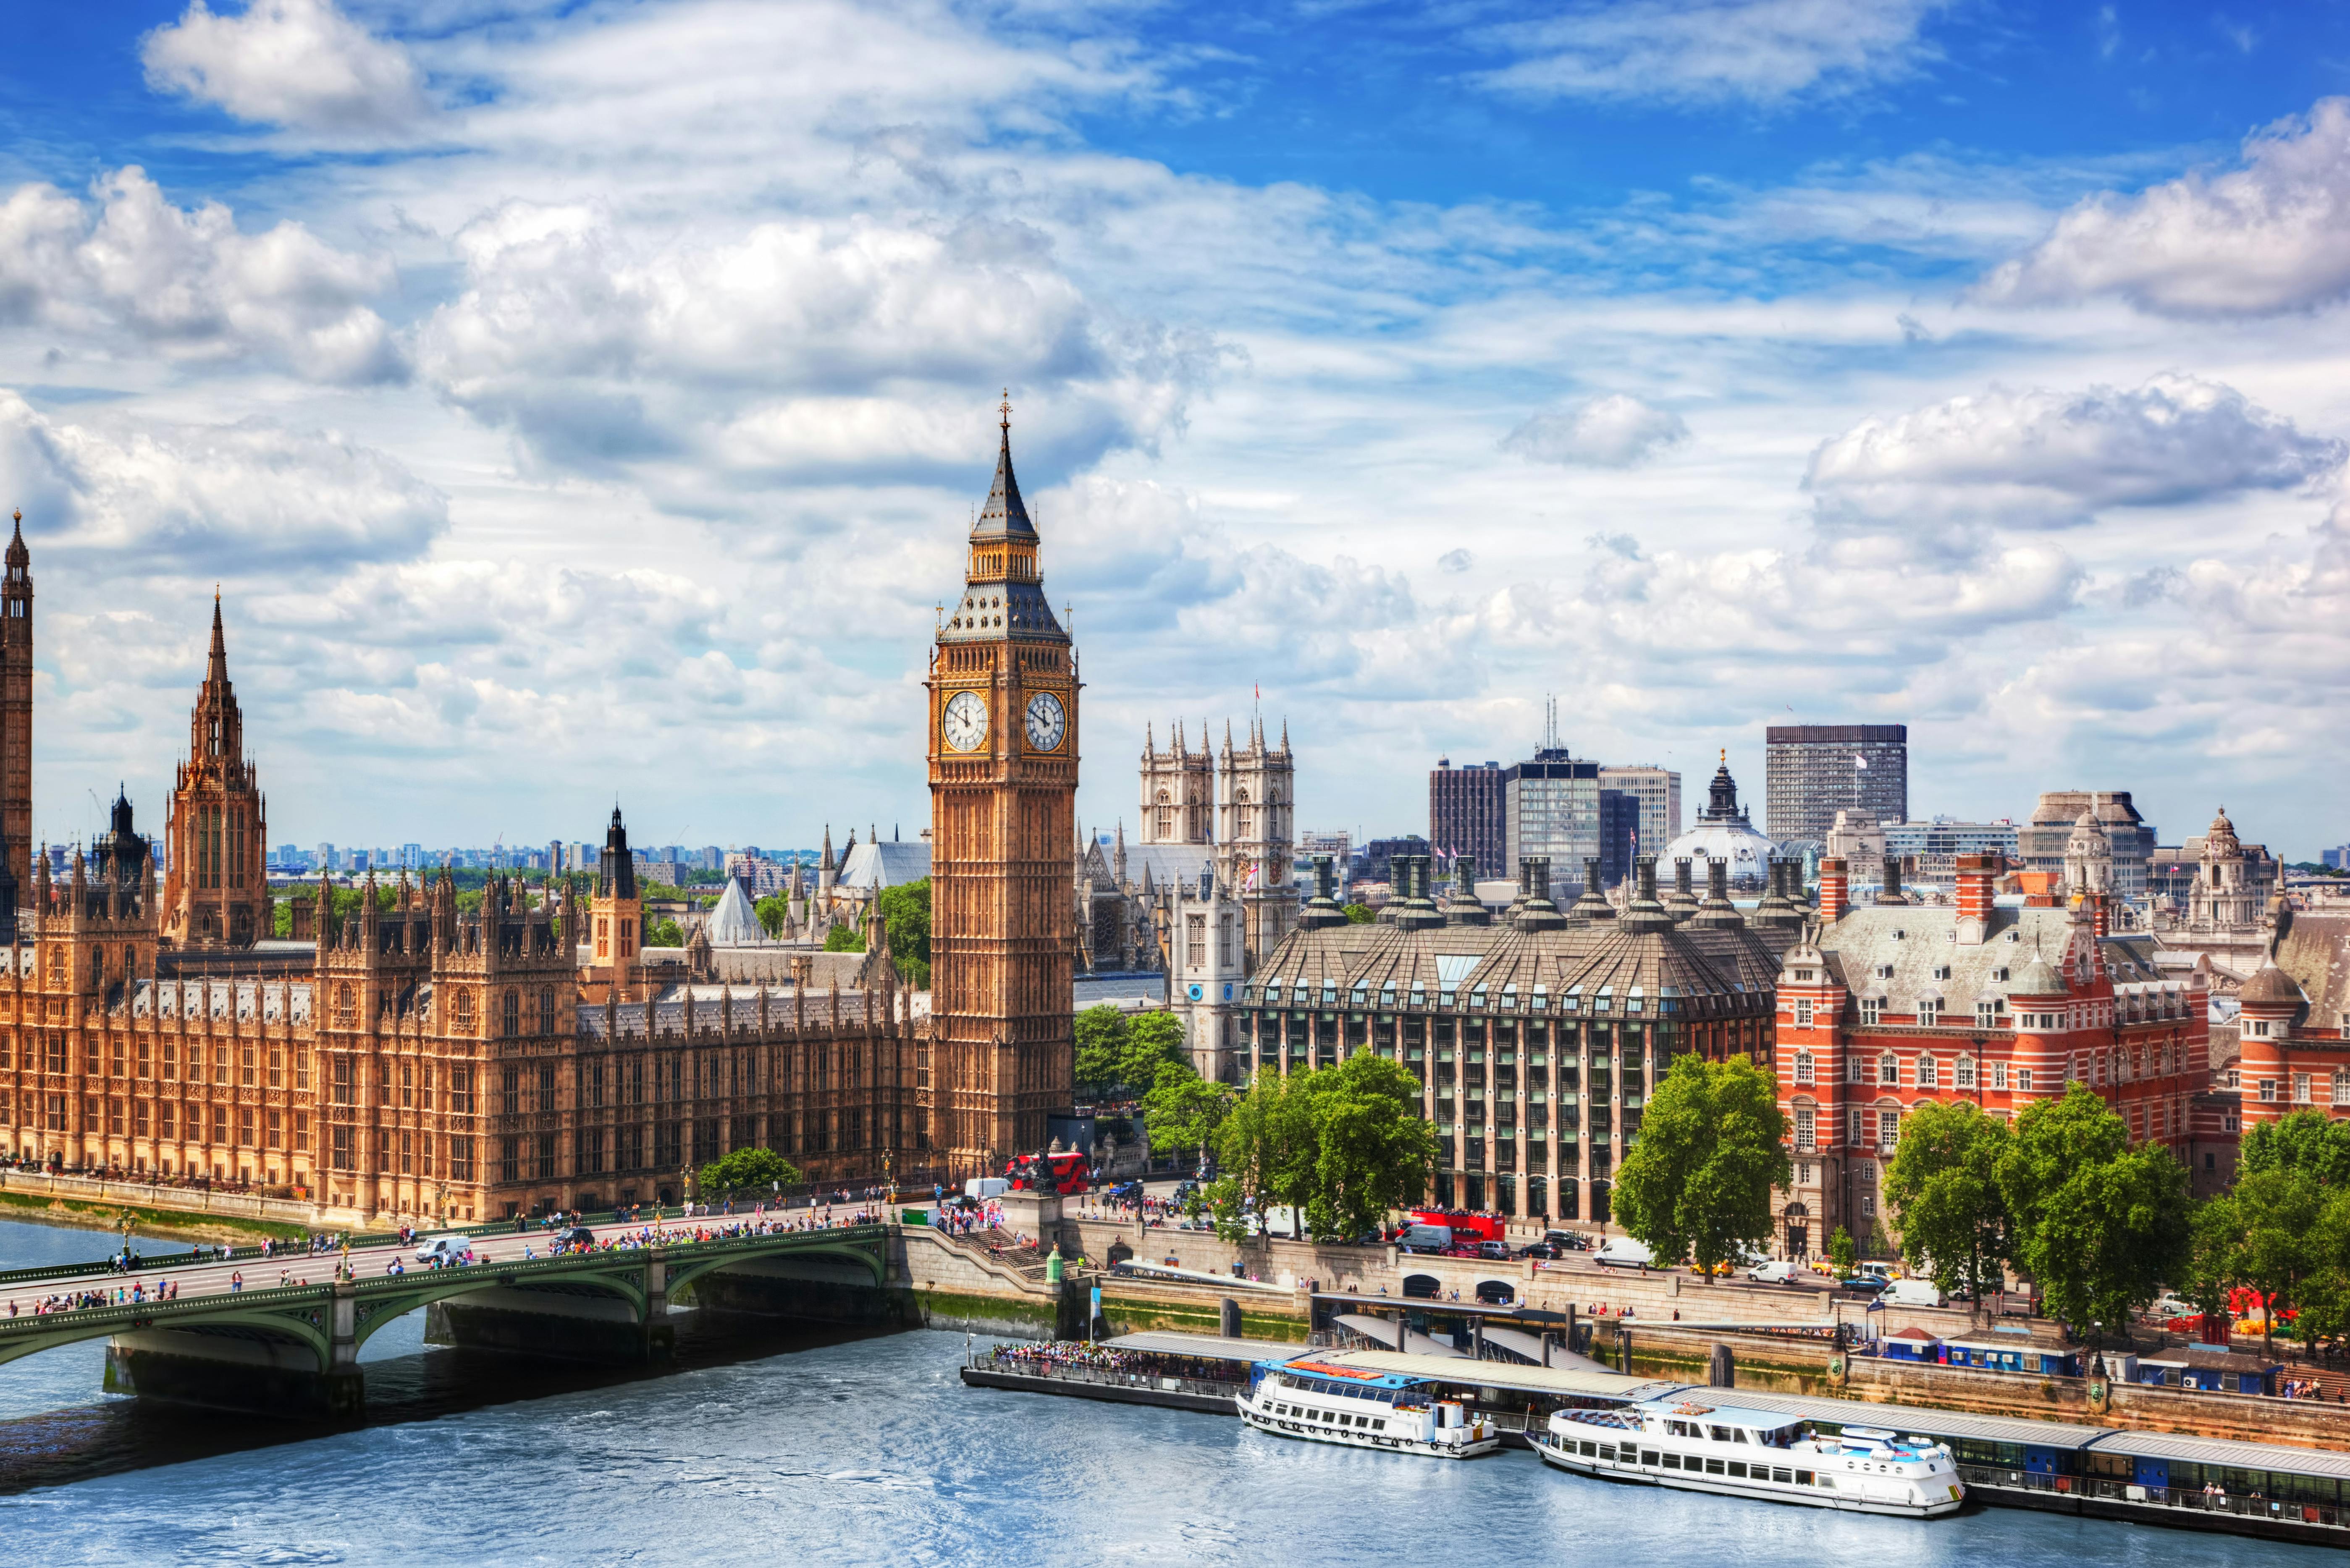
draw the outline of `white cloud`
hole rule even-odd
[[[1500,446],[1532,462],[1566,465],[1619,468],[1636,465],[1687,440],[1690,431],[1678,415],[1621,393],[1589,399],[1563,411],[1534,415],[1503,437]]]
[[[253,0],[240,16],[215,15],[202,0],[193,0],[178,22],[152,30],[140,44],[149,86],[218,107],[237,119],[307,130],[348,135],[399,132],[419,122],[428,111],[418,67],[400,45],[371,36],[326,0]]]
[[[1542,17],[1492,26],[1482,39],[1521,57],[1480,78],[1494,89],[1523,97],[1661,100],[1689,104],[1742,102],[1770,107],[1801,97],[1840,93],[1909,73],[1930,53],[1918,33],[1939,0],[1630,0],[1622,4],[1574,4]]]
[[[469,286],[435,312],[420,332],[420,366],[451,400],[487,421],[515,427],[544,459],[589,468],[672,461],[765,482],[783,476],[868,474],[974,461],[975,389],[1009,382],[1017,395],[1045,394],[1041,421],[1024,421],[1027,446],[1054,441],[1083,453],[1153,439],[1180,421],[1183,400],[1215,361],[1206,340],[1100,312],[1055,264],[1045,235],[1023,225],[971,222],[940,232],[862,220],[766,222],[719,243],[644,244],[592,208],[505,204],[457,236]]]
[[[215,426],[169,425],[110,413],[88,423],[62,422],[38,413],[16,394],[0,388],[0,490],[18,497],[45,553],[62,550],[66,567],[78,576],[110,578],[153,574],[219,575],[227,570],[308,573],[418,555],[448,525],[446,499],[392,458],[335,433],[295,431],[256,420]]]
[[[2127,391],[2099,386],[2077,392],[2003,389],[1949,400],[1890,420],[1869,419],[1824,443],[1813,457],[1804,483],[1818,499],[1822,521],[1837,526],[1991,523],[2025,528],[2074,525],[2105,507],[2168,505],[2253,489],[2283,490],[2310,484],[2338,471],[2346,454],[2344,441],[2312,435],[2229,387],[2190,377],[2167,374]]]
[[[2183,317],[2237,317],[2315,309],[2350,295],[2350,99],[2321,99],[2308,115],[2278,121],[2246,140],[2241,167],[2214,177],[2196,172],[2129,197],[2106,193],[2084,201],[2061,216],[2045,240],[1990,273],[1972,292],[1986,303],[2043,306],[2113,295],[2156,314]]]
[[[126,337],[175,359],[222,360],[253,358],[324,382],[363,382],[396,377],[402,368],[386,324],[364,301],[387,290],[394,279],[387,261],[337,251],[290,219],[255,235],[239,232],[229,208],[210,201],[191,210],[175,207],[141,169],[128,166],[98,179],[87,203],[45,183],[21,185],[0,206],[0,317],[99,339]]]

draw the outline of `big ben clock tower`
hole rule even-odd
[[[1050,611],[1040,580],[1037,536],[1016,484],[1009,447],[1009,397],[1002,408],[1002,444],[991,494],[970,535],[966,591],[941,620],[928,680],[932,809],[932,1037],[928,1094],[931,1142],[960,1173],[1045,1147],[1047,1114],[1073,1104],[1074,798],[1078,778],[1078,683],[1072,641]]]

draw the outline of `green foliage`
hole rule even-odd
[[[1716,1064],[1687,1054],[1675,1058],[1643,1113],[1638,1138],[1618,1171],[1611,1197],[1614,1219],[1664,1262],[1692,1258],[1711,1280],[1713,1268],[1766,1242],[1773,1233],[1771,1190],[1789,1185],[1793,1173],[1783,1145],[1787,1131],[1773,1080],[1743,1054]]]
[[[272,899],[272,936],[281,940],[290,938],[292,932],[293,901],[289,899]]]
[[[1979,1303],[2003,1282],[2005,1263],[2013,1251],[2012,1225],[1998,1175],[2013,1137],[2006,1121],[1985,1115],[1972,1102],[1921,1103],[1904,1122],[1896,1155],[1886,1169],[1886,1198],[1901,1233],[1902,1257],[1912,1272],[1929,1275],[1947,1294],[1970,1290]]]
[[[892,965],[908,984],[916,989],[928,989],[931,980],[931,882],[928,877],[882,889],[878,904],[885,924]]]
[[[2302,1171],[2324,1186],[2339,1190],[2350,1189],[2350,1121],[2338,1121],[2322,1110],[2305,1109],[2291,1113],[2276,1122],[2258,1125],[2243,1133],[2238,1163],[2241,1177],[2283,1169]]]
[[[1389,1210],[1419,1199],[1436,1166],[1436,1135],[1419,1115],[1419,1084],[1394,1061],[1363,1052],[1330,1067],[1288,1075],[1261,1074],[1226,1115],[1216,1138],[1221,1165],[1245,1207],[1292,1206],[1301,1213],[1311,1235],[1349,1239],[1376,1226]]]
[[[801,1173],[780,1154],[764,1147],[746,1147],[734,1150],[701,1168],[697,1177],[697,1192],[702,1199],[715,1199],[729,1192],[755,1189],[771,1189],[773,1183],[797,1184]]]
[[[2033,1103],[2018,1118],[2010,1147],[2000,1163],[2001,1183],[2015,1229],[2014,1262],[2040,1287],[2048,1314],[2075,1325],[2126,1324],[2133,1312],[2152,1302],[2163,1280],[2185,1277],[2190,1256],[2190,1218],[2187,1171],[2166,1149],[2155,1145],[2130,1146],[2126,1124],[2088,1087],[2076,1084],[2063,1099]]]
[[[667,917],[660,917],[650,922],[647,934],[646,945],[653,947],[681,947],[684,945],[685,936],[676,920]]]
[[[1832,1268],[1839,1277],[1850,1277],[1856,1268],[1858,1261],[1857,1248],[1854,1239],[1846,1228],[1839,1224],[1828,1240],[1827,1254]]]
[[[1199,1188],[1195,1200],[1199,1207],[1211,1216],[1214,1230],[1219,1239],[1230,1243],[1243,1242],[1249,1238],[1248,1219],[1250,1208],[1243,1184],[1236,1178],[1225,1177]]]
[[[829,952],[861,952],[866,950],[862,931],[849,924],[836,924],[827,930],[823,950]]]
[[[788,900],[784,895],[772,894],[757,900],[754,906],[754,911],[766,933],[771,938],[781,936],[788,912]]]
[[[1357,902],[1344,905],[1344,911],[1347,920],[1351,924],[1365,925],[1376,922],[1377,911],[1367,905]]]
[[[1098,1004],[1079,1014],[1075,1023],[1076,1049],[1075,1077],[1079,1092],[1095,1100],[1147,1096],[1165,1074],[1190,1075],[1192,1071],[1184,1044],[1184,1026],[1181,1018],[1165,1010],[1128,1015],[1110,1004]]]
[[[1236,1093],[1230,1086],[1204,1080],[1185,1064],[1168,1064],[1159,1068],[1155,1084],[1143,1098],[1143,1112],[1152,1147],[1162,1152],[1187,1151],[1205,1158],[1234,1102]]]
[[[2241,1176],[2235,1189],[2199,1206],[2194,1217],[2187,1294],[2208,1313],[2224,1312],[2229,1293],[2239,1285],[2255,1291],[2273,1305],[2264,1325],[2264,1341],[2272,1341],[2277,1314],[2292,1309],[2297,1315],[2291,1330],[2308,1342],[2342,1333],[2350,1312],[2350,1193],[2320,1179],[2314,1172],[2324,1161],[2291,1165],[2265,1157],[2261,1168]]]
[[[1117,1008],[1106,1003],[1093,1006],[1077,1014],[1074,1025],[1076,1047],[1075,1079],[1078,1091],[1097,1098],[1116,1081],[1129,1032],[1125,1015]]]

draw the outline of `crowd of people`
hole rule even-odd
[[[143,1281],[126,1285],[54,1293],[33,1302],[29,1315],[46,1315],[57,1313],[173,1300],[180,1294],[178,1283],[161,1279],[151,1284]],[[26,1314],[18,1302],[12,1299],[7,1303],[7,1315],[12,1319]]]
[[[1137,1366],[1136,1356],[1093,1343],[1068,1342],[998,1345],[993,1350],[993,1359],[999,1364],[1019,1370],[1078,1368],[1101,1371],[1128,1371]]]

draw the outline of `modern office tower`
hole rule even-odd
[[[1907,725],[1771,725],[1766,732],[1766,834],[1775,841],[1825,841],[1840,809],[1848,813],[1853,823],[1902,822],[1908,818],[1907,786]]]

